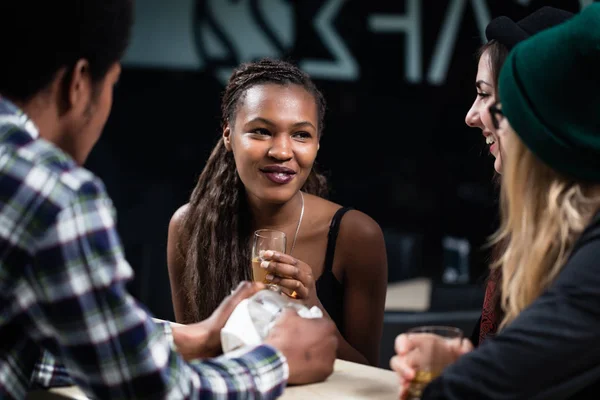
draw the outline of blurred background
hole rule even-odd
[[[461,0],[236,0],[136,0],[136,20],[131,44],[124,61],[124,70],[115,93],[113,111],[103,135],[86,165],[103,179],[118,211],[118,224],[128,259],[137,274],[129,289],[159,318],[173,319],[166,261],[167,226],[174,211],[186,202],[220,132],[220,96],[232,68],[242,62],[267,56],[290,59],[311,75],[328,100],[326,126],[317,163],[329,177],[332,201],[359,209],[374,218],[384,230],[388,252],[389,286],[380,366],[387,367],[395,335],[409,327],[426,324],[449,324],[462,327],[469,335],[479,316],[489,258],[483,246],[496,227],[498,191],[494,182],[493,162],[479,130],[468,128],[463,120],[475,97],[476,51],[484,42],[484,28],[491,19],[502,14],[517,20],[546,4],[576,12],[593,1]]]

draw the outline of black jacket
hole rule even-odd
[[[457,362],[446,369],[441,376],[429,384],[422,396],[423,400],[492,399],[496,400],[575,399],[600,398],[600,216],[597,215],[578,240],[569,259],[551,287],[544,293],[495,338],[486,341],[474,351],[461,357]]]

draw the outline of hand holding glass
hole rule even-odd
[[[407,400],[419,400],[425,387],[431,381],[441,374],[444,368],[456,361],[460,354],[464,334],[460,329],[452,327],[436,326],[424,326],[412,329],[407,332],[407,338],[414,346],[413,353],[410,357],[416,370],[415,376],[410,383],[404,398]]]
[[[263,260],[261,256],[265,251],[270,250],[285,253],[287,241],[285,233],[280,231],[268,229],[261,229],[254,232],[252,251],[252,262],[253,280],[255,281],[269,284],[266,279],[268,271],[260,266],[260,265]],[[273,289],[280,289],[277,285],[271,283],[270,288]]]

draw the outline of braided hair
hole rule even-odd
[[[180,252],[185,260],[184,289],[187,296],[188,312],[183,318],[186,323],[196,322],[207,318],[241,280],[252,280],[251,265],[251,218],[244,187],[238,175],[233,155],[225,149],[224,139],[220,137],[209,158],[190,197],[188,208],[183,220],[180,244]],[[325,99],[307,74],[291,63],[281,60],[263,59],[257,62],[243,63],[232,73],[222,98],[222,126],[232,126],[241,101],[249,88],[262,84],[299,85],[313,95],[318,110],[318,135],[322,135],[325,110]],[[328,190],[326,178],[315,170],[314,166],[301,190],[325,198]]]

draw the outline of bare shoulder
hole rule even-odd
[[[375,220],[365,213],[357,210],[349,210],[344,216],[340,224],[340,236],[343,236],[344,240],[352,242],[361,243],[367,242],[368,243],[383,241],[383,233],[381,227]]]
[[[313,195],[304,193],[304,197],[306,202],[307,209],[315,210],[314,214],[320,222],[328,224],[332,217],[338,209],[343,206],[318,196]]]
[[[341,220],[338,243],[340,242],[361,243],[365,241],[374,241],[376,242],[383,241],[383,234],[379,225],[375,220],[365,213],[357,210],[352,209],[347,212]],[[320,219],[328,226],[333,216],[342,206],[338,204],[316,196],[310,195],[305,195],[308,204],[309,201],[316,209],[320,210]]]
[[[187,289],[185,272],[186,266],[184,251],[182,248],[182,232],[181,228],[183,225],[188,208],[188,203],[176,209],[169,223],[167,243],[167,266],[171,291],[172,302],[177,322],[183,322],[187,320],[187,316],[190,311],[190,306],[187,301]]]
[[[342,219],[340,224],[338,237],[336,245],[336,253],[346,272],[361,277],[365,274],[377,272],[378,276],[387,279],[387,256],[384,236],[380,225],[371,217],[365,213],[357,210],[349,210]]]
[[[169,270],[180,271],[183,269],[184,263],[182,262],[183,258],[181,246],[182,240],[182,230],[181,230],[188,208],[188,204],[185,204],[176,210],[169,222],[167,244],[167,263]]]
[[[187,211],[189,207],[189,203],[187,203],[180,207],[176,210],[171,218],[169,225],[169,234],[176,233],[171,229],[179,230],[183,224],[184,219],[187,213]]]

